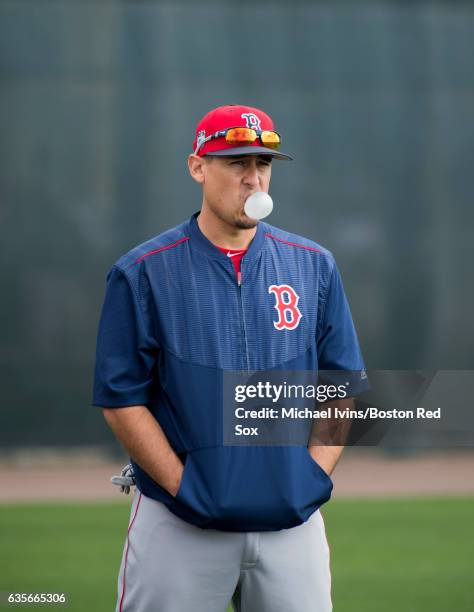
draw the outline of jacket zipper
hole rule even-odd
[[[242,274],[240,271],[237,276],[237,280],[239,297],[239,305],[241,324],[241,332],[245,349],[245,363],[247,371],[250,371],[249,364],[249,358],[245,320],[242,295]]]

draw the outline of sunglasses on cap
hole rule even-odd
[[[197,154],[205,143],[215,138],[224,137],[226,142],[231,145],[249,145],[255,142],[256,139],[259,138],[263,146],[276,150],[280,147],[281,141],[281,137],[277,132],[269,130],[257,130],[253,128],[239,127],[233,127],[222,130],[204,138],[198,136],[197,145],[194,154]]]

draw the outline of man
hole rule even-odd
[[[248,197],[257,191],[268,192],[273,159],[292,159],[279,150],[280,137],[267,113],[253,107],[232,105],[212,109],[198,124],[188,166],[191,177],[203,187],[202,208],[191,219],[139,246],[120,258],[110,271],[98,336],[94,404],[103,408],[107,422],[130,455],[137,485],[119,577],[117,611],[152,612],[224,612],[230,601],[241,612],[326,612],[331,610],[329,553],[319,506],[330,498],[332,486],[330,475],[343,448],[339,446],[273,445],[232,446],[222,444],[222,389],[224,372],[267,370],[363,370],[363,364],[345,295],[332,255],[318,244],[247,217],[243,208]]]

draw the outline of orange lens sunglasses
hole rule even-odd
[[[258,137],[264,146],[273,149],[279,149],[281,142],[281,137],[277,132],[269,130],[257,130],[253,128],[235,127],[222,130],[204,138],[198,136],[197,145],[194,154],[197,154],[204,144],[212,139],[224,136],[227,143],[233,145],[241,144],[242,145],[251,145]]]

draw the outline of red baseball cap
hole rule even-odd
[[[193,143],[193,151],[200,156],[210,155],[215,156],[234,156],[266,154],[278,159],[291,160],[290,156],[278,150],[263,146],[258,138],[250,145],[232,144],[227,143],[224,136],[213,138],[202,144],[202,141],[217,132],[231,128],[238,127],[253,128],[259,131],[269,130],[274,132],[274,124],[270,116],[258,108],[241,105],[227,105],[218,107],[210,111],[201,119],[196,128],[196,133]]]

